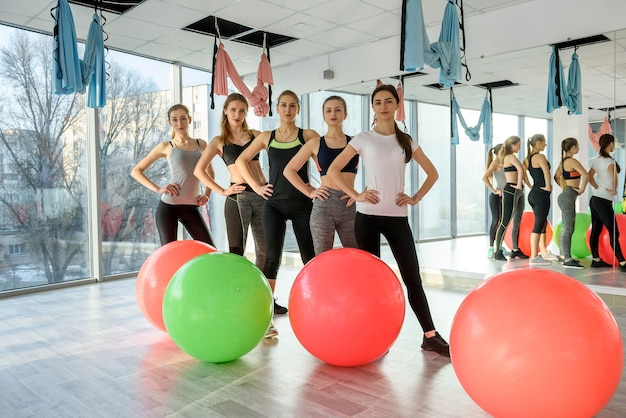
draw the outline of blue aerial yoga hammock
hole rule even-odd
[[[425,27],[421,0],[403,0],[402,17],[401,48],[401,58],[400,69],[406,71],[415,71],[422,70],[425,64],[435,68],[440,68],[440,83],[446,88],[453,86],[455,81],[461,78],[461,64],[459,18],[456,9],[455,0],[447,0],[439,38],[437,42],[430,44]]]
[[[459,120],[467,136],[473,141],[478,141],[480,138],[480,133],[481,125],[483,128],[483,143],[487,145],[491,145],[493,137],[492,120],[492,114],[491,103],[488,96],[490,92],[486,95],[482,105],[478,123],[475,127],[468,127],[461,113],[460,108],[451,89],[451,145],[459,145],[459,137],[457,119]]]
[[[55,23],[53,41],[53,57],[54,93],[61,95],[77,93],[85,93],[89,84],[89,89],[87,107],[103,107],[106,102],[104,48],[103,33],[98,14],[94,13],[89,29],[83,60],[79,60],[75,28],[72,13],[67,0],[58,0],[54,17]]]
[[[565,105],[568,109],[570,114],[582,114],[581,72],[577,52],[573,53],[568,75],[567,84],[564,75],[562,63],[559,56],[559,50],[554,44],[550,59],[547,104],[546,112],[551,113],[555,109]]]

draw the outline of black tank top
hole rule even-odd
[[[305,142],[303,138],[303,129],[299,128],[296,140],[286,143],[275,141],[275,130],[271,132],[269,144],[267,149],[269,164],[269,183],[273,185],[273,193],[270,199],[309,199],[290,183],[283,175],[283,171],[286,166],[299,150]],[[305,183],[309,183],[308,170],[308,160],[297,173]]]
[[[320,143],[317,156],[318,168],[321,176],[326,175],[329,167],[336,157],[342,152],[345,147],[341,148],[330,148],[326,143],[324,136],[320,137]],[[350,172],[356,174],[357,170],[359,156],[356,154],[340,172]],[[348,144],[351,138],[346,134],[346,140]]]
[[[546,186],[545,179],[543,171],[541,167],[532,167],[532,157],[538,153],[529,155],[528,170],[533,180],[533,188],[538,188]],[[549,164],[548,162],[548,166],[550,166]]]
[[[236,144],[228,144],[223,146],[222,154],[222,158],[227,166],[234,164],[236,160],[239,156],[246,148],[250,146],[254,137],[251,133],[250,141],[245,144],[241,146]],[[259,160],[259,153],[252,158],[252,160]]]

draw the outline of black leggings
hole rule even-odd
[[[314,247],[309,223],[312,206],[312,200],[306,199],[278,199],[274,200],[270,199],[264,203],[262,219],[265,239],[266,255],[263,272],[267,279],[275,279],[278,272],[282,257],[287,220],[291,220],[294,232],[302,261],[305,264],[315,256]]]
[[[494,246],[496,251],[500,251],[502,247],[502,244],[507,227],[511,219],[513,212],[517,205],[523,194],[522,190],[515,189],[511,183],[507,183],[502,192],[502,208],[500,222],[497,229],[495,242]],[[517,236],[512,233],[514,242],[512,250],[517,248]]]
[[[546,233],[547,218],[550,208],[550,192],[534,186],[530,191],[528,196],[528,200],[533,210],[534,216],[534,223],[532,233],[541,234]]]
[[[157,227],[162,245],[172,242],[177,240],[177,235],[178,221],[182,224],[194,240],[202,241],[210,245],[215,246],[212,238],[204,220],[200,214],[198,206],[192,205],[171,205],[160,201],[157,207],[155,216]]]
[[[490,192],[489,196],[488,201],[491,214],[491,222],[489,230],[490,245],[494,244],[496,236],[496,232],[500,221],[502,206],[502,197],[499,195]]]
[[[614,209],[610,200],[594,196],[592,196],[590,200],[591,222],[590,245],[593,258],[600,258],[599,253],[599,240],[603,226],[607,229],[609,236],[611,245],[614,251],[615,256],[620,263],[625,261],[619,241],[619,230],[616,223]]]
[[[381,234],[386,238],[399,269],[403,281],[407,289],[408,301],[424,332],[431,331],[435,329],[428,303],[422,284],[419,268],[419,264],[412,234],[407,217],[392,217],[367,215],[357,212],[355,220],[355,232],[358,248],[380,257]]]

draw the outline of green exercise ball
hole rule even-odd
[[[273,311],[273,297],[265,276],[257,267],[245,258],[235,254],[217,252],[201,255],[184,264],[175,274],[167,287],[163,302],[163,319],[168,333],[177,346],[189,355],[205,362],[220,363],[237,359],[252,350],[262,339],[271,322]]]
[[[591,223],[591,216],[586,213],[576,213],[576,216],[574,230],[571,241],[571,255],[575,258],[584,258],[592,254],[588,246],[586,235]],[[553,239],[558,248],[561,248],[560,238],[562,230],[562,221],[560,221],[555,225]]]

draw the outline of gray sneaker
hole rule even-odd
[[[550,265],[553,263],[551,261],[547,260],[546,260],[540,255],[530,259],[530,263],[529,261],[530,266],[545,266]]]

